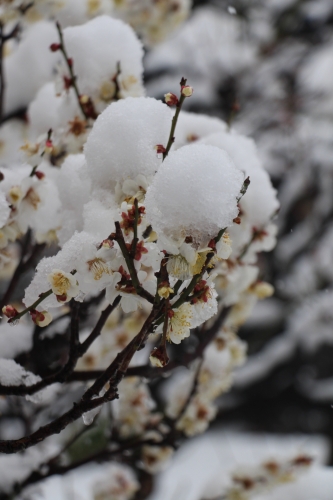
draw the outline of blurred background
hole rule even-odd
[[[196,442],[197,457],[210,456],[212,470],[223,463],[238,462],[245,456],[250,463],[252,459],[245,449],[256,449],[258,461],[265,450],[278,455],[290,445],[293,450],[303,449],[318,455],[320,460],[333,466],[333,119],[333,0],[195,0],[188,20],[160,44],[147,48],[144,61],[147,95],[162,99],[167,92],[178,92],[180,77],[186,77],[194,90],[193,96],[187,100],[185,110],[221,117],[238,131],[253,138],[257,144],[260,157],[278,192],[281,207],[277,221],[279,230],[277,247],[273,251],[260,257],[261,279],[273,283],[275,296],[258,303],[250,320],[239,330],[240,337],[247,342],[249,359],[236,373],[233,388],[220,399],[218,416],[212,426],[212,433]],[[189,495],[186,474],[182,479],[185,492],[166,491],[166,484],[171,485],[176,470],[195,452],[189,447],[182,455],[177,456],[170,472],[160,478],[154,500],[198,499],[199,486],[195,482],[196,494]],[[66,484],[66,492],[59,480],[51,480],[56,498],[85,498],[82,492],[83,472]],[[333,486],[331,481],[317,498],[330,500]],[[9,117],[22,117],[26,109],[21,106],[7,113],[6,124]],[[299,498],[296,491],[287,498],[308,500],[304,493],[310,484],[308,480]],[[197,458],[198,478],[207,464]],[[52,498],[49,490],[41,498]],[[7,133],[3,126],[0,136]],[[79,489],[81,493],[75,496],[73,492]]]
[[[240,330],[240,335],[248,344],[249,360],[236,374],[236,382],[231,392],[221,398],[219,415],[214,426],[232,425],[256,432],[281,434],[290,433],[323,434],[330,443],[329,464],[333,464],[333,265],[333,3],[329,0],[217,0],[213,1],[195,1],[190,19],[169,40],[145,54],[147,94],[161,99],[167,91],[176,91],[179,78],[184,75],[195,89],[191,100],[187,100],[188,110],[220,117],[241,132],[255,139],[262,161],[278,191],[281,207],[277,223],[279,227],[278,243],[274,251],[261,257],[261,277],[275,285],[275,296],[258,304],[249,322]]]

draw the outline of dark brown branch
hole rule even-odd
[[[31,234],[30,229],[26,235],[22,248],[20,261],[16,268],[14,273],[8,285],[7,289],[0,302],[0,309],[9,303],[14,292],[17,286],[20,279],[24,273],[35,266],[36,262],[40,255],[40,253],[45,249],[45,244],[36,244],[33,248],[29,257],[26,259],[31,240]]]
[[[117,448],[112,450],[103,450],[78,461],[65,465],[58,465],[56,460],[60,457],[60,453],[56,457],[52,457],[47,463],[48,469],[47,473],[43,473],[39,471],[32,471],[29,476],[20,483],[15,485],[15,493],[17,494],[22,491],[25,487],[37,483],[55,475],[59,475],[63,476],[65,474],[89,463],[96,462],[101,463],[109,460],[113,457],[119,455],[124,451],[134,450],[146,444],[157,444],[153,441],[136,439],[129,442],[127,440],[124,444],[119,444]],[[10,494],[8,496],[0,494],[0,500],[6,500],[12,497]],[[88,429],[90,428],[88,427],[80,432],[80,435]],[[74,436],[76,441],[78,436]],[[71,445],[72,443],[74,440],[71,440]]]
[[[81,344],[79,344],[78,331],[78,326],[80,303],[76,302],[72,299],[71,306],[72,304],[71,335],[69,357],[67,363],[57,372],[30,386],[23,385],[13,386],[8,386],[0,385],[0,395],[12,395],[21,396],[33,394],[56,382],[64,382],[73,380],[70,377],[76,365],[78,358],[82,356],[87,350],[100,333],[108,317],[117,306],[119,302],[120,298],[116,298],[113,304],[108,306],[102,313],[96,325],[86,340]]]
[[[102,329],[104,326],[108,318],[113,311],[118,305],[122,297],[118,296],[113,303],[114,304],[109,304],[106,308],[101,314],[99,319],[91,333],[83,343],[79,346],[80,358],[88,350],[91,345],[100,334]]]
[[[73,403],[73,408],[47,425],[41,427],[36,431],[30,435],[17,440],[0,441],[0,453],[10,454],[20,452],[41,442],[51,435],[58,434],[70,424],[80,418],[85,413],[100,406],[104,403],[115,399],[117,395],[115,390],[109,390],[104,396],[90,400],[82,400],[77,404]]]
[[[74,403],[73,408],[47,425],[41,427],[35,432],[30,435],[17,440],[0,441],[0,453],[4,453],[9,454],[18,452],[35,445],[52,435],[59,433],[70,424],[78,419],[85,413],[100,406],[104,403],[114,400],[118,397],[117,388],[126,373],[128,366],[136,351],[141,348],[147,339],[150,332],[152,331],[153,323],[160,313],[160,309],[153,309],[139,333],[134,338],[117,356],[111,364],[86,392],[81,399],[79,403]],[[96,397],[104,387],[109,381],[109,388],[103,396]]]
[[[199,335],[200,341],[196,349],[193,353],[187,353],[179,360],[170,361],[168,365],[162,368],[154,367],[148,364],[131,367],[129,367],[126,373],[126,376],[136,376],[148,379],[154,379],[160,377],[164,374],[168,373],[176,368],[183,366],[187,367],[191,363],[202,356],[205,349],[217,334],[224,322],[231,308],[222,309],[213,325],[208,330],[201,329]],[[69,376],[68,381],[89,381],[101,376],[104,372],[101,370],[95,370],[91,371],[75,371]]]

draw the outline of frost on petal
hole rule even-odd
[[[172,114],[170,109],[164,104],[154,99],[140,97],[142,98],[128,98],[112,104],[98,117],[89,136],[84,150],[93,185],[105,189],[109,187],[114,188],[116,182],[121,182],[128,178],[134,179],[140,174],[147,176],[153,175],[161,163],[155,148],[157,144],[166,144],[170,130]]]
[[[148,189],[145,202],[147,219],[157,233],[161,232],[177,240],[181,237],[191,236],[198,245],[206,245],[211,238],[216,236],[220,229],[231,225],[238,213],[237,200],[243,181],[243,175],[235,166],[227,154],[215,147],[202,145],[189,145],[169,154],[155,176],[151,185]]]

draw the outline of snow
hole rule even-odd
[[[51,79],[56,62],[58,56],[51,52],[49,49],[50,44],[57,41],[58,37],[54,23],[46,21],[42,21],[35,23],[25,31],[20,42],[17,47],[14,47],[12,53],[4,58],[4,69],[6,76],[5,113],[7,114],[24,107],[28,105],[42,85]]]
[[[32,347],[32,340],[33,330],[31,324],[27,325],[22,322],[18,324],[14,328],[6,322],[0,322],[0,349],[1,357],[10,359],[24,352],[29,351]]]
[[[178,118],[174,144],[175,150],[182,146],[207,136],[208,135],[219,132],[226,132],[227,128],[227,124],[223,121],[217,118],[201,114],[187,112],[182,110]]]
[[[6,359],[0,358],[0,382],[2,385],[9,386],[13,385],[16,386],[23,384],[29,386],[41,380],[41,378],[28,371],[25,370],[21,365],[17,364],[14,360],[10,359]]]
[[[84,151],[87,161],[89,174],[91,177],[93,186],[104,188],[113,187],[117,181],[122,181],[128,178],[135,178],[138,174],[153,175],[162,161],[157,156],[156,145],[161,144],[166,145],[170,131],[172,115],[170,109],[164,104],[154,99],[140,97],[142,98],[129,98],[113,103],[98,117],[88,138]]]
[[[103,85],[110,84],[117,73],[117,64],[120,63],[120,74],[118,78],[121,97],[143,95],[142,77],[143,69],[142,63],[143,51],[141,43],[130,26],[119,20],[104,15],[96,18],[80,26],[69,27],[64,29],[64,39],[67,52],[74,62],[74,71],[78,78],[80,92],[98,100],[99,104],[104,108],[103,99]],[[111,95],[110,99],[117,96]]]
[[[59,241],[61,246],[73,235],[75,231],[81,231],[83,228],[83,207],[89,201],[91,182],[88,174],[84,154],[69,155],[64,162],[59,173],[57,181],[60,199],[62,205],[61,214],[61,228],[58,232]]]
[[[232,225],[234,218],[238,215],[237,200],[243,181],[243,175],[234,165],[228,154],[212,146],[192,144],[170,153],[159,169],[148,189],[145,202],[146,207],[147,219],[157,233],[162,232],[176,240],[183,237],[192,236],[200,243],[207,244],[211,238],[216,236],[220,229]]]
[[[260,227],[267,222],[277,210],[279,205],[276,195],[276,191],[272,186],[269,176],[263,167],[259,159],[257,149],[253,140],[235,132],[223,133],[220,132],[206,137],[199,142],[212,145],[225,150],[234,162],[237,168],[244,172],[245,176],[250,176],[250,184],[245,195],[241,201],[241,208],[243,213],[247,214],[253,226]]]

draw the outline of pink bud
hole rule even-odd
[[[166,150],[164,146],[162,145],[156,145],[157,154],[162,154],[166,152]]]
[[[52,316],[46,311],[41,312],[36,310],[31,310],[30,313],[32,319],[34,323],[41,327],[47,326],[52,320]]]
[[[39,180],[42,180],[45,176],[45,174],[43,172],[39,171],[35,171],[34,174]]]
[[[169,93],[165,94],[165,101],[168,106],[178,105],[179,99],[178,101],[178,97],[174,94],[172,93]]]
[[[10,305],[7,305],[2,308],[2,312],[6,317],[10,318],[14,318],[18,313],[18,311],[14,307]]]
[[[58,51],[61,47],[61,44],[57,43],[53,43],[50,45],[50,49],[53,53],[54,52]]]

